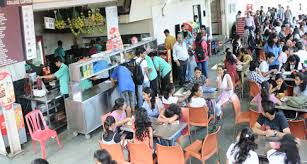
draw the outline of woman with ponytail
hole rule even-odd
[[[173,103],[175,104],[183,102],[185,99],[186,101],[187,96],[185,95],[179,98],[180,97],[177,97],[173,96],[174,92],[175,92],[175,88],[173,84],[170,84],[170,85],[166,87],[166,92],[165,90],[162,98],[162,102],[165,104],[173,104]]]
[[[116,127],[119,127],[125,124],[130,121],[132,121],[131,117],[127,117],[127,113],[128,115],[129,116],[131,115],[131,111],[129,107],[125,104],[125,100],[123,98],[119,98],[115,100],[115,103],[112,110],[111,115],[112,116],[115,118],[116,122]]]
[[[202,88],[200,84],[196,83],[192,88],[190,96],[188,98],[189,106],[192,107],[196,108],[200,107],[207,106],[206,101],[203,97],[203,92]]]
[[[119,133],[117,132],[115,122],[115,118],[112,116],[108,116],[104,122],[103,127],[102,142],[106,144],[112,144],[119,143],[121,141],[121,137]]]
[[[250,128],[244,128],[238,136],[237,138],[237,142],[230,145],[226,154],[227,158],[228,164],[259,164],[259,161],[257,153],[254,151],[257,147],[257,145],[255,142],[255,136]]]
[[[162,110],[163,110],[163,105],[161,100],[157,97],[156,98],[151,88],[147,87],[143,89],[143,97],[145,101],[143,103],[142,107],[146,110],[149,117],[153,117],[157,118]]]

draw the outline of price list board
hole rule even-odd
[[[13,64],[19,62],[26,60],[24,56],[23,41],[21,22],[21,17],[20,6],[24,4],[29,3],[29,1],[21,0],[6,0],[5,2],[4,0],[4,5],[0,5],[0,67]]]

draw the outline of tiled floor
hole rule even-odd
[[[93,152],[100,147],[98,147],[98,141],[100,137],[101,128],[92,133],[92,138],[88,140],[82,135],[74,137],[71,131],[67,130],[64,131],[59,134],[60,139],[64,146],[60,151],[55,141],[53,140],[48,141],[47,146],[47,157],[48,161],[52,164],[71,164],[75,163],[82,164],[87,164],[94,163],[93,156]],[[234,115],[232,107],[229,103],[224,110],[224,116],[223,123],[219,139],[219,146],[221,163],[225,163],[225,154],[229,145],[234,141],[233,137],[234,121]],[[31,142],[29,142],[23,146],[24,153],[10,160],[3,156],[0,156],[0,164],[30,164],[33,159],[41,157],[40,149],[38,144],[38,150],[36,154],[32,150]],[[198,129],[197,134],[193,136],[193,140],[198,139],[202,139],[205,137],[206,129]],[[209,69],[218,61],[224,57],[218,56],[212,56],[209,63]],[[215,81],[215,71],[209,70],[209,76],[211,81]],[[247,101],[241,101],[242,110],[247,110],[248,105]],[[183,148],[187,146],[189,142],[187,137],[185,138],[182,144]],[[214,164],[216,160],[216,157],[208,160],[207,163]],[[201,163],[196,160],[192,160],[192,163],[194,164]]]

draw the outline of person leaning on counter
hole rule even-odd
[[[59,80],[60,87],[60,91],[63,96],[64,94],[64,97],[68,97],[69,85],[69,71],[68,66],[63,63],[60,57],[56,57],[55,61],[55,65],[60,69],[53,74],[44,76],[41,76],[41,78],[49,79],[56,78]]]

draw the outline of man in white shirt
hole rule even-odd
[[[185,77],[187,68],[187,64],[188,58],[189,57],[187,47],[185,42],[183,42],[183,39],[181,34],[178,34],[177,37],[177,41],[174,46],[173,49],[173,58],[178,68],[179,84],[180,85],[182,86],[183,85],[185,81]]]
[[[251,15],[248,11],[247,16],[245,19],[245,26],[247,26],[250,30],[254,30],[255,28],[254,17],[252,16]]]
[[[136,83],[137,87],[138,106],[141,107],[143,103],[143,95],[142,97],[143,88],[150,87],[149,75],[148,66],[148,65],[145,59],[146,53],[145,55],[146,51],[144,48],[138,48],[135,53],[137,57],[135,60],[136,64],[141,66],[143,75],[144,76],[143,83],[144,84],[137,84]]]
[[[262,61],[259,67],[260,70],[262,74],[262,76],[268,78],[271,73],[273,72],[277,72],[278,70],[275,69],[269,70],[269,65],[272,64],[275,59],[275,55],[271,52],[270,52],[266,54],[266,60]]]
[[[295,54],[300,58],[300,65],[304,66],[303,65],[306,60],[307,62],[307,51],[305,50],[304,49],[303,43],[301,42],[297,42],[295,46],[299,49],[298,50]]]

